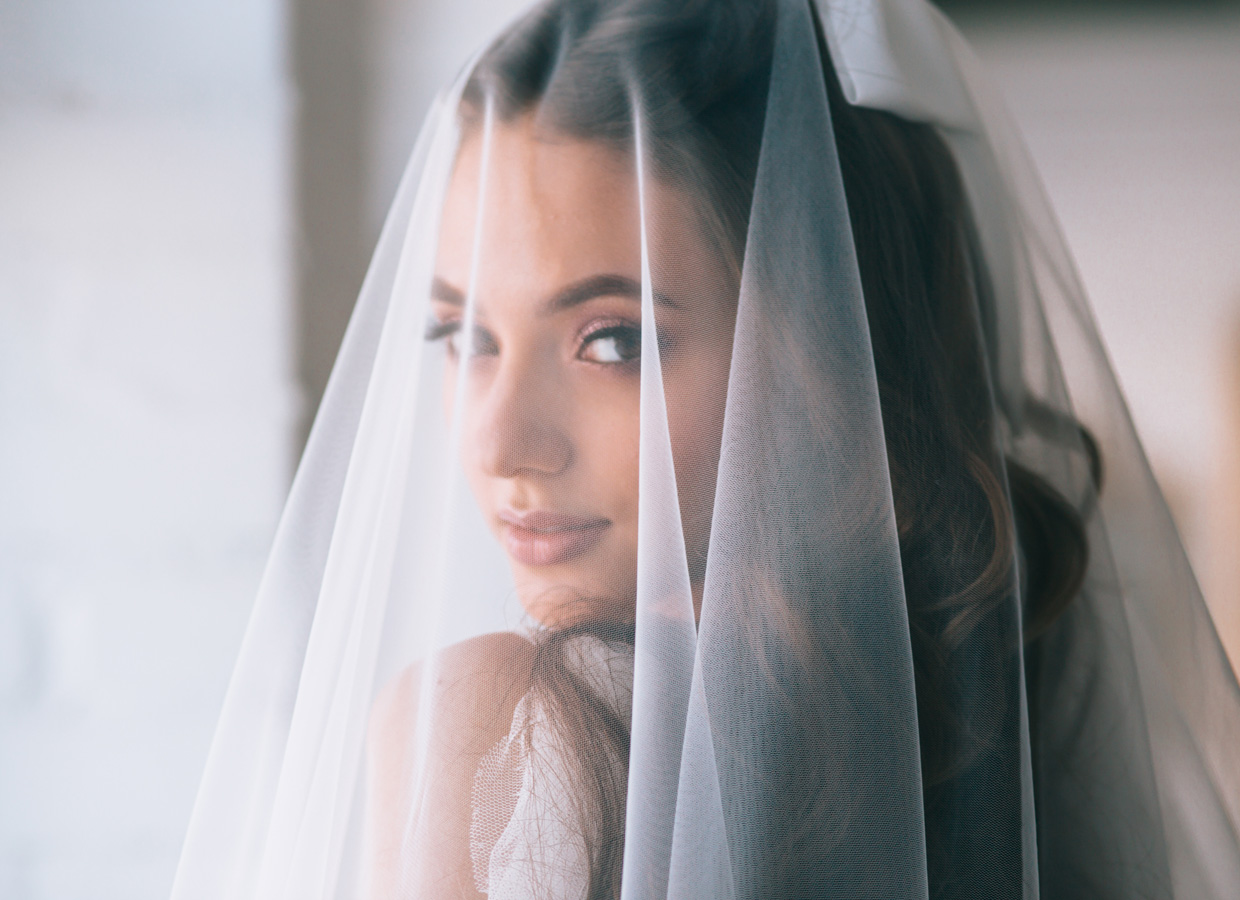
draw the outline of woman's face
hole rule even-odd
[[[433,292],[430,334],[447,342],[446,401],[450,416],[461,416],[462,462],[483,515],[508,556],[524,608],[544,625],[582,618],[632,619],[636,586],[641,325],[641,261],[637,180],[632,159],[596,142],[541,135],[528,117],[493,129],[488,171],[481,175],[482,142],[476,135],[463,142],[446,198]],[[683,525],[696,596],[700,591],[717,467],[735,311],[734,288],[716,254],[701,239],[686,196],[667,186],[647,185],[648,230],[665,393]],[[473,335],[464,335],[465,300],[477,251]],[[475,231],[484,182],[480,235]]]

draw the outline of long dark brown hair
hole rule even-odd
[[[861,278],[877,376],[913,653],[931,897],[970,897],[970,885],[1007,882],[1020,895],[1020,766],[1003,734],[1017,725],[1018,681],[980,697],[960,672],[1016,672],[1021,641],[1035,641],[1079,591],[1088,561],[1084,514],[1043,479],[1004,454],[988,368],[993,301],[964,190],[952,154],[934,128],[846,103],[819,31],[818,36],[835,139]],[[727,257],[742,259],[762,129],[774,35],[774,2],[552,0],[521,21],[483,57],[464,93],[467,119],[491,97],[501,120],[535,110],[551,127],[576,137],[632,149],[632,80],[640,85],[655,173],[698,199]],[[578,744],[583,829],[591,859],[590,900],[618,897],[623,835],[625,778],[612,761],[628,759],[628,726],[583,683],[566,659],[565,644],[585,632],[609,642],[632,641],[631,623],[584,623],[546,631],[537,649],[533,686],[568,735],[595,735],[594,745]],[[767,853],[771,897],[801,895],[801,853],[830,818],[810,781],[780,783],[789,807],[786,841]],[[810,690],[787,695],[809,746],[831,728]],[[956,828],[981,790],[994,815],[1018,826],[983,836]],[[1047,410],[1032,407],[1029,420],[1049,419],[1089,456],[1096,486],[1101,465],[1087,432]],[[803,665],[811,682],[840,650],[806,639]],[[786,597],[782,627],[795,632],[808,613]],[[998,881],[973,870],[997,861],[1006,871]],[[1028,670],[1025,693],[1034,695],[1037,672]],[[1029,705],[1030,729],[1037,730],[1036,705]],[[1004,616],[1019,597],[1018,621]]]

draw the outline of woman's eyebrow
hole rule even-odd
[[[557,292],[546,304],[546,312],[551,313],[559,312],[600,296],[626,296],[641,301],[641,284],[632,278],[616,274],[603,274],[589,277],[573,283]],[[679,305],[663,294],[656,291],[653,296],[655,303],[678,310]]]
[[[432,279],[431,294],[432,299],[451,305],[461,307],[465,306],[465,296],[463,292],[437,276]]]
[[[639,301],[641,297],[641,284],[630,277],[614,274],[603,274],[589,277],[573,283],[557,292],[546,304],[546,312],[554,314],[601,296],[627,296]],[[465,306],[465,293],[439,277],[434,277],[431,286],[431,299],[454,306],[461,307]],[[657,290],[653,296],[655,302],[664,307],[679,309],[679,304]]]

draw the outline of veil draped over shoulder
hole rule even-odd
[[[219,724],[173,892],[175,900],[410,898],[1232,898],[1240,888],[1240,694],[1129,418],[1071,261],[1023,149],[963,41],[933,6],[914,0],[545,0],[504,30],[436,101],[398,190],[289,498]]]

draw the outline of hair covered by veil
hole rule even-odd
[[[1075,274],[1019,143],[952,26],[921,0],[546,0],[524,14],[473,60],[429,117],[387,222],[290,497],[228,697],[174,888],[174,898],[373,898],[1230,897],[1240,883],[1240,695],[1120,397]]]

